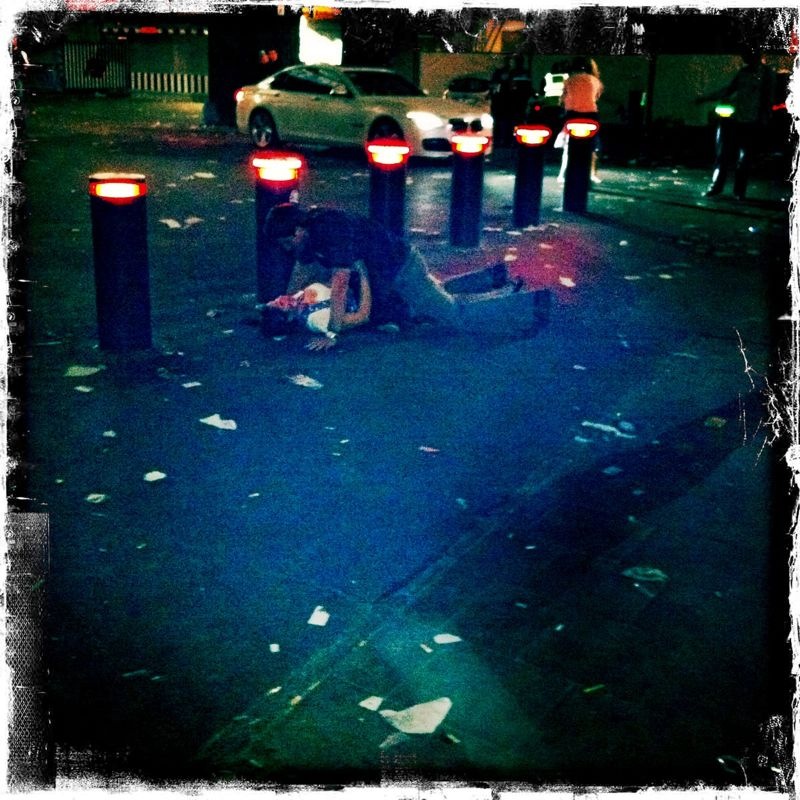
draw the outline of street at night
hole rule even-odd
[[[790,489],[783,421],[790,365],[789,179],[780,163],[764,159],[754,169],[746,200],[705,196],[711,162],[602,163],[584,214],[564,212],[555,154],[545,161],[540,221],[532,226],[512,224],[516,148],[497,146],[485,161],[479,246],[455,246],[448,240],[452,161],[413,162],[407,170],[405,232],[431,272],[443,279],[502,263],[519,283],[518,317],[503,333],[454,332],[427,320],[347,331],[327,353],[304,349],[309,334],[263,335],[256,286],[256,207],[251,143],[229,127],[203,124],[203,103],[192,99],[31,95],[17,165],[20,199],[10,288],[16,340],[10,510],[47,527],[48,565],[30,580],[41,598],[48,775],[65,788],[74,780],[106,788],[121,780],[367,785],[406,780],[509,782],[533,786],[753,786],[786,792],[789,780],[788,554]],[[152,347],[118,351],[99,347],[88,177],[108,171],[145,175]],[[305,148],[300,202],[369,215],[370,170],[360,149]]]

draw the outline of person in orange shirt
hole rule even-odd
[[[596,62],[590,58],[578,58],[573,63],[569,76],[564,82],[561,101],[567,118],[577,116],[593,119],[598,119],[599,115],[597,102],[602,93],[604,88],[599,76],[599,72]],[[565,132],[560,138],[563,143],[562,163],[558,178],[559,182],[564,181],[568,159],[568,137]],[[599,143],[599,136],[595,136],[592,158],[591,180],[596,183],[600,182],[597,172],[597,166]]]

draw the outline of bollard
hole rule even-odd
[[[563,211],[578,213],[586,213],[590,183],[592,154],[594,150],[593,138],[599,130],[599,122],[595,119],[583,117],[566,120],[565,127],[568,134],[568,155],[563,196]]]
[[[147,227],[146,204],[147,185],[145,176],[137,174],[97,173],[89,177],[89,189],[99,343],[101,349],[117,351],[148,348],[152,345],[147,242]]]
[[[545,147],[552,134],[552,130],[547,126],[538,124],[527,124],[515,127],[514,136],[518,146],[517,165],[514,189],[513,224],[516,228],[539,224],[541,204]]]
[[[453,166],[451,193],[450,224],[450,242],[453,246],[464,247],[477,247],[480,240],[481,211],[483,184],[484,155],[490,141],[486,135],[471,133],[457,133],[452,136]]]
[[[409,145],[399,139],[379,139],[367,143],[366,148],[370,171],[370,218],[380,223],[388,230],[401,238],[405,233],[405,201],[406,167],[410,151]]]
[[[257,303],[263,304],[284,293],[293,265],[288,263],[287,255],[276,242],[270,241],[266,233],[264,224],[269,213],[275,206],[297,199],[300,177],[305,165],[301,156],[285,152],[271,151],[253,156],[251,163],[256,172],[255,191],[257,285]],[[285,316],[274,309],[263,308],[261,315],[261,330],[266,336],[285,332]]]

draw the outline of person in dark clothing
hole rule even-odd
[[[496,146],[504,147],[512,145],[513,125],[522,122],[530,91],[530,77],[523,68],[517,56],[506,56],[501,67],[494,71],[490,79],[490,111],[494,121],[493,137]]]
[[[711,183],[705,193],[708,198],[718,195],[723,191],[731,162],[735,159],[733,195],[740,200],[745,199],[750,167],[754,154],[765,133],[769,121],[775,94],[775,76],[758,51],[748,51],[743,54],[744,65],[729,84],[718,90],[697,97],[698,104],[713,100],[728,99],[733,102],[735,110],[730,118],[720,120],[717,126],[714,170]]]
[[[295,204],[282,204],[272,209],[265,222],[267,239],[278,243],[294,261],[283,298],[272,306],[280,309],[283,302],[289,308],[291,296],[316,281],[331,288],[331,313],[327,337],[310,342],[309,349],[322,350],[332,347],[339,332],[371,321],[378,325],[393,321],[401,312],[401,300],[392,290],[392,285],[407,256],[408,249],[404,242],[378,223],[365,217],[332,208],[313,208],[306,210]],[[356,303],[354,310],[347,302],[353,296]]]
[[[286,282],[286,292],[267,304],[274,309],[290,311],[296,301],[293,295],[316,281],[331,288],[330,318],[326,335],[313,340],[306,346],[312,350],[326,350],[334,346],[339,332],[371,322],[378,325],[423,319],[462,331],[484,331],[506,333],[530,325],[534,308],[542,299],[520,291],[523,282],[510,280],[504,262],[443,282],[429,273],[419,253],[375,221],[362,216],[330,208],[312,208],[307,211],[294,204],[282,204],[272,209],[265,222],[265,234],[295,263]]]

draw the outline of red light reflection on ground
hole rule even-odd
[[[581,288],[594,284],[603,257],[597,244],[587,237],[576,227],[570,226],[568,230],[559,227],[533,231],[521,231],[519,236],[510,236],[507,232],[501,235],[505,242],[484,243],[478,251],[471,253],[454,252],[448,248],[430,263],[431,271],[442,281],[499,263],[505,263],[511,279],[522,278],[525,290],[548,289],[554,292],[560,303],[567,304],[577,302]]]

